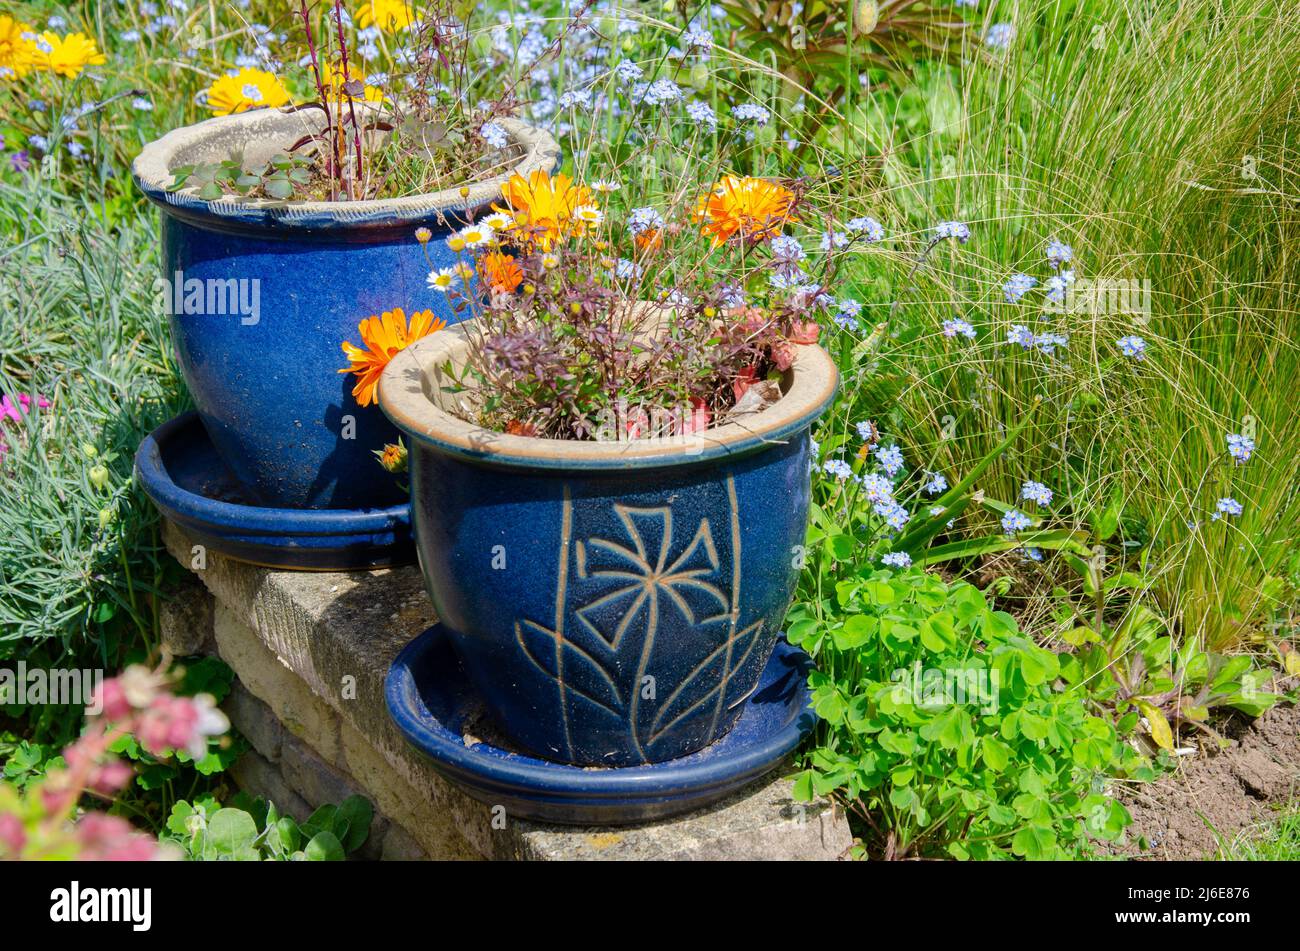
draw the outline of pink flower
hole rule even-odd
[[[66,770],[59,769],[49,770],[40,788],[40,794],[42,805],[46,813],[54,814],[61,813],[74,803],[80,792],[71,786],[71,778]]]
[[[148,709],[141,714],[136,733],[142,745],[154,755],[162,755],[169,750],[186,749],[196,760],[206,753],[208,736],[223,734],[229,727],[228,719],[216,708],[211,696],[202,695],[192,698],[164,696],[155,697]]]
[[[30,410],[32,400],[31,396],[25,393],[20,393],[17,397],[17,403],[7,394],[0,398],[0,421],[8,418],[20,423]],[[46,408],[51,405],[49,400],[43,396],[38,395],[36,403],[39,408]]]
[[[97,742],[98,737],[88,734],[64,750],[64,757],[70,769],[74,771],[86,770],[86,787],[105,796],[110,796],[124,788],[134,776],[134,772],[130,765],[112,757],[106,757],[103,762],[94,762],[102,753],[102,749]]]
[[[8,858],[15,859],[20,856],[26,844],[27,838],[26,831],[21,821],[12,813],[0,814],[0,847]]]
[[[147,709],[166,687],[166,678],[160,673],[142,665],[130,665],[119,676],[105,680],[92,698],[91,708],[99,710],[106,719],[113,722],[122,720],[130,716],[133,710]]]
[[[120,678],[111,678],[103,683],[92,697],[90,707],[99,710],[109,721],[117,721],[123,719],[131,713],[131,706],[127,698],[126,691]]]
[[[123,818],[98,812],[89,812],[77,823],[75,837],[81,849],[80,860],[115,861],[149,861],[159,856],[158,844],[149,837],[137,831]]]
[[[93,769],[87,784],[90,789],[104,796],[111,796],[125,788],[130,783],[134,776],[134,771],[128,763],[113,758]]]
[[[156,755],[165,755],[168,751],[187,747],[193,735],[198,718],[197,711],[187,698],[160,696],[155,698],[140,718],[136,732],[139,741],[150,752]]]

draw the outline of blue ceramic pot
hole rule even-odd
[[[450,323],[456,319],[445,298],[426,287],[429,264],[413,233],[421,225],[434,233],[427,249],[435,267],[451,266],[455,258],[442,241],[467,209],[478,209],[500,198],[505,175],[471,185],[465,197],[460,190],[381,201],[285,203],[231,198],[204,202],[189,190],[167,193],[176,166],[221,160],[242,152],[247,168],[261,163],[302,137],[320,113],[258,110],[178,129],[145,147],[132,168],[137,185],[162,209],[162,278],[154,287],[158,302],[169,314],[178,363],[212,443],[237,479],[264,505],[289,508],[371,508],[402,502],[404,494],[378,466],[371,451],[397,439],[397,432],[374,404],[361,408],[351,394],[357,378],[337,372],[348,364],[339,347],[344,340],[361,345],[357,324],[366,317],[401,307],[408,315],[429,308]],[[513,172],[553,167],[559,150],[548,134],[504,119],[516,157]]]
[[[809,428],[833,398],[838,375],[830,358],[818,347],[801,347],[779,402],[744,419],[689,437],[618,442],[571,442],[492,433],[446,411],[445,400],[462,398],[441,387],[441,367],[465,360],[467,324],[422,339],[392,360],[380,383],[380,405],[406,436],[412,464],[412,511],[422,572],[439,617],[496,727],[530,754],[561,762],[598,766],[626,766],[670,760],[703,748],[730,730],[770,656],[797,580],[797,548],[804,543],[809,499]]]

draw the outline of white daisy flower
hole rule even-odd
[[[579,221],[589,226],[599,226],[603,221],[603,214],[600,209],[593,205],[580,205],[575,208],[574,213],[574,218]]]
[[[459,279],[455,268],[442,268],[430,272],[427,278],[427,283],[430,288],[441,293],[447,293],[458,285]]]
[[[493,242],[495,235],[493,228],[482,223],[475,223],[467,226],[459,231],[458,235],[464,240],[466,247],[471,249],[486,246]]]

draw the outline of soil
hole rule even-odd
[[[1230,744],[1221,751],[1213,738],[1205,737],[1195,755],[1182,758],[1179,769],[1156,782],[1132,787],[1120,796],[1134,820],[1127,834],[1128,845],[1114,850],[1121,856],[1148,859],[1202,859],[1215,857],[1221,841],[1226,844],[1249,827],[1277,815],[1277,810],[1300,795],[1300,706],[1282,702],[1253,721],[1235,717],[1220,731]]]

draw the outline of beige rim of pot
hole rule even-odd
[[[461,195],[462,186],[431,193],[398,198],[340,202],[318,201],[300,202],[228,197],[207,202],[187,189],[167,193],[175,167],[224,160],[234,153],[243,153],[246,168],[260,165],[304,136],[321,130],[324,115],[317,109],[291,111],[260,109],[207,120],[174,130],[146,145],[132,165],[132,175],[149,198],[170,205],[200,209],[218,215],[244,216],[262,211],[289,222],[297,218],[316,219],[325,214],[343,221],[420,218],[435,212],[476,208],[500,198],[503,185],[515,173],[525,176],[537,169],[551,170],[559,160],[560,147],[547,132],[508,117],[495,120],[505,131],[518,157],[509,170],[491,178],[468,183],[469,196]],[[356,103],[357,108],[373,114],[379,111],[374,104]]]
[[[471,423],[448,411],[457,395],[447,389],[451,381],[443,370],[449,362],[458,375],[468,356],[470,325],[467,321],[421,339],[397,354],[382,373],[377,399],[386,415],[412,439],[461,457],[521,467],[602,469],[687,464],[705,459],[736,455],[783,442],[807,428],[834,399],[839,372],[828,354],[817,345],[795,346],[795,359],[782,384],[783,397],[765,409],[734,422],[687,436],[610,442],[558,440],[499,433]]]

